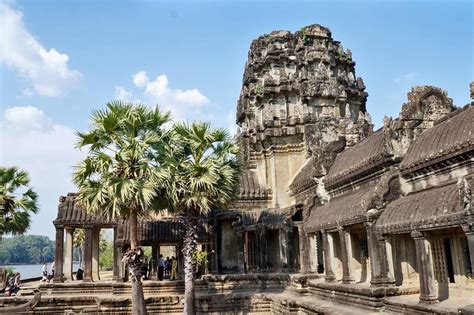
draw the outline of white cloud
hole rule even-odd
[[[70,69],[68,64],[69,60],[69,56],[60,52],[54,48],[46,49],[42,45],[27,29],[23,21],[23,14],[19,11],[13,9],[5,3],[0,3],[0,40],[1,44],[0,53],[0,61],[18,73],[29,81],[31,85],[23,91],[27,95],[36,94],[46,96],[58,96],[77,86],[82,79],[82,75],[78,70]]]
[[[37,108],[31,106],[21,107],[9,107],[5,112],[5,116],[6,122],[10,123],[10,126],[16,129],[27,130],[48,130],[52,128],[52,121],[47,117],[45,115],[43,111]]]
[[[140,71],[138,72],[132,76],[134,85],[138,87],[145,87],[148,82],[149,79],[145,71]]]
[[[394,81],[398,84],[406,82],[410,82],[417,78],[420,74],[417,72],[408,72],[410,73],[403,74],[396,78]]]
[[[75,132],[72,128],[56,123],[39,109],[31,106],[22,107],[18,106],[6,109],[0,119],[0,165],[7,166],[15,166],[27,171],[30,175],[32,185],[39,195],[40,210],[39,214],[33,217],[30,234],[41,234],[53,237],[54,233],[52,222],[56,217],[59,196],[75,190],[71,180],[72,166],[76,164],[83,155],[80,151],[74,148],[76,137]]]
[[[159,104],[163,104],[165,106],[175,105],[196,106],[200,106],[209,103],[209,99],[196,88],[188,90],[174,89],[170,89],[168,78],[165,74],[158,75],[154,81],[149,81],[148,77],[145,71],[140,71],[132,76],[134,85],[139,88],[144,88],[145,95],[151,100]]]
[[[145,71],[139,71],[132,75],[132,79],[134,87],[134,91],[121,86],[115,86],[115,98],[121,100],[136,102],[142,102],[152,105],[158,105],[164,110],[171,111],[175,120],[185,120],[198,119],[207,120],[208,116],[204,111],[204,106],[211,104],[209,99],[196,88],[184,90],[171,88],[169,82],[167,75],[161,74],[151,81]]]
[[[132,93],[124,88],[125,87],[116,86],[115,89],[115,99],[120,100],[127,101],[131,101],[132,97]]]

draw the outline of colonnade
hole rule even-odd
[[[64,226],[56,225],[55,272],[53,282],[61,282],[73,280],[73,252],[74,248],[73,243],[74,226]],[[83,282],[89,282],[100,280],[99,253],[100,233],[101,227],[91,225],[81,227],[85,232],[83,259]],[[113,274],[113,280],[119,281],[123,274],[123,269],[121,261],[122,255],[122,247],[116,245],[117,235],[117,228],[113,227],[114,231]]]
[[[324,230],[319,231],[322,237],[322,249],[324,253],[324,264],[325,280],[328,282],[333,282],[340,279],[343,284],[355,283],[353,263],[353,258],[350,227],[339,227],[338,229]],[[370,282],[372,286],[390,286],[395,284],[395,279],[393,249],[393,245],[394,236],[374,233],[374,222],[367,222],[365,225],[367,236],[367,247],[371,271],[371,280]],[[438,283],[435,274],[435,265],[432,244],[432,234],[428,231],[420,231],[414,230],[409,233],[410,237],[413,241],[415,245],[415,254],[420,288],[420,303],[438,303],[439,299]],[[474,226],[463,226],[464,234],[466,238],[468,255],[466,264],[470,265],[470,277],[473,278],[474,254]],[[341,261],[341,269],[339,273],[336,272],[336,261],[335,263],[336,250],[335,237],[339,240],[338,248],[340,248],[339,257]],[[309,234],[309,243],[312,244],[310,248],[314,258],[315,247],[320,245],[315,242],[315,238],[316,234]]]

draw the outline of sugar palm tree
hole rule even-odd
[[[0,241],[4,234],[12,233],[13,235],[25,233],[30,224],[31,214],[35,214],[38,212],[37,195],[29,185],[30,180],[27,172],[19,170],[15,167],[4,167],[0,166]]]
[[[197,230],[199,217],[205,215],[214,208],[225,209],[232,200],[236,190],[240,173],[240,168],[236,156],[238,152],[238,146],[230,137],[227,131],[223,129],[212,129],[208,123],[196,122],[191,124],[179,123],[174,125],[172,130],[173,140],[168,148],[166,161],[162,161],[162,165],[168,169],[169,178],[166,192],[167,209],[185,216],[185,235],[183,248],[185,281],[185,298],[184,313],[189,315],[195,314],[194,295],[194,288],[196,257],[198,234]]]
[[[77,147],[82,148],[87,147],[88,155],[75,169],[73,180],[79,189],[78,200],[87,211],[110,218],[120,218],[127,219],[130,229],[130,251],[125,255],[124,259],[128,264],[132,282],[132,314],[146,314],[146,310],[140,274],[140,267],[144,259],[143,251],[139,245],[138,236],[138,219],[146,215],[155,197],[164,177],[159,166],[156,162],[156,157],[166,134],[163,128],[164,124],[170,121],[170,114],[160,111],[158,107],[151,109],[143,105],[116,101],[107,104],[106,109],[94,111],[91,117],[91,129],[87,132],[78,134]]]
[[[79,263],[81,268],[83,268],[84,263],[83,258],[85,242],[85,230],[83,229],[74,229],[73,238],[73,246],[79,250]]]

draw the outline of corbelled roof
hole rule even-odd
[[[158,242],[179,243],[183,240],[185,232],[185,226],[181,219],[166,219],[158,221],[150,220],[139,221],[138,230],[138,238],[141,244],[146,246],[147,245]],[[198,220],[198,239],[201,241],[205,241],[209,239],[211,231],[211,228],[206,220]],[[120,224],[118,231],[118,242],[125,243],[129,242],[129,224]]]
[[[286,221],[290,219],[297,209],[293,207],[288,207],[290,208],[258,210],[246,211],[239,212],[242,219],[242,226],[249,226],[257,224],[267,226],[267,227],[272,226],[283,225]]]
[[[408,150],[406,155],[401,164],[402,171],[405,173],[427,166],[438,161],[443,160],[453,155],[457,155],[474,149],[474,105],[455,111],[455,112],[439,122],[431,128],[425,131],[417,137]]]
[[[318,175],[320,175],[316,167],[315,163],[314,158],[309,158],[306,162],[301,168],[292,181],[289,186],[292,195],[296,195],[316,185],[317,183],[315,179]]]
[[[348,225],[363,222],[366,215],[366,207],[363,203],[363,201],[367,195],[371,193],[373,187],[367,185],[358,190],[332,199],[324,205],[313,208],[306,224],[306,229],[308,232],[312,232],[323,229],[334,228],[340,225]]]
[[[255,172],[247,169],[242,175],[240,179],[239,194],[239,199],[268,199],[271,195],[271,190],[267,189],[259,183],[257,176]]]
[[[455,182],[447,185],[420,191],[398,199],[388,205],[377,221],[376,226],[376,230],[381,233],[399,233],[408,232],[415,229],[432,228],[439,226],[445,227],[451,224],[460,224],[465,217],[463,206],[460,201],[459,190]],[[474,180],[470,179],[471,187],[474,183]]]
[[[327,187],[333,186],[372,168],[376,163],[381,162],[390,157],[390,155],[384,144],[384,139],[383,130],[380,129],[357,144],[339,153],[329,171],[324,181]]]
[[[56,225],[63,225],[78,226],[85,225],[108,226],[117,224],[117,220],[111,220],[107,218],[89,213],[78,204],[76,200],[77,194],[75,193],[68,193],[67,197],[61,196],[60,199],[60,203],[58,209],[58,214],[56,219],[53,223]]]

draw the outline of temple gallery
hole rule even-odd
[[[229,209],[217,209],[199,219],[198,238],[200,251],[207,253],[207,262],[200,269],[201,276],[196,283],[196,305],[199,313],[237,312],[255,314],[278,313],[284,314],[347,313],[369,310],[412,314],[469,312],[474,304],[474,213],[472,193],[474,182],[474,104],[455,104],[444,89],[432,86],[416,86],[407,92],[406,102],[401,104],[398,117],[385,117],[382,128],[375,130],[366,106],[368,94],[362,78],[357,77],[351,51],[332,38],[331,30],[319,25],[310,25],[296,32],[276,31],[258,38],[251,43],[237,106],[238,140],[242,148],[241,159],[245,166],[236,200]],[[127,221],[105,219],[91,215],[76,203],[76,193],[60,197],[56,221],[56,271],[54,282],[40,286],[44,299],[62,311],[70,311],[81,305],[92,312],[111,313],[127,312],[130,306],[126,267],[122,262],[122,255],[130,244]],[[182,272],[183,220],[179,217],[164,214],[139,221],[139,239],[141,246],[151,246],[152,280],[143,284],[149,312],[178,313],[182,311],[183,282],[156,282],[158,257],[165,247],[172,247],[178,262],[178,272]],[[114,275],[107,281],[99,279],[99,231],[105,228],[114,229]],[[85,228],[84,276],[82,281],[72,281],[73,230]],[[36,313],[48,312],[48,302],[39,302]],[[474,96],[473,83],[465,92]]]

